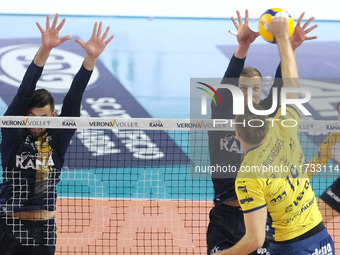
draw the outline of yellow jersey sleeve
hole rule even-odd
[[[284,115],[282,115],[282,107],[279,108],[276,114],[273,118],[274,120],[272,120],[272,126],[276,125],[275,124],[275,122],[277,125],[275,126],[281,129],[283,128],[293,134],[297,132],[300,122],[300,116],[296,109],[288,105],[287,104],[286,110],[286,114]],[[276,123],[278,121],[273,121],[276,120],[280,120],[281,123],[279,124]]]
[[[256,178],[237,178],[236,181],[235,186],[235,190],[241,207],[244,213],[246,213],[251,212],[266,206],[266,202],[264,198],[263,188],[261,184],[260,179]]]

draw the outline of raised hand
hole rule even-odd
[[[288,38],[288,30],[287,19],[283,17],[273,17],[267,29],[269,33],[270,32],[277,40],[277,37],[282,36],[287,36],[287,40]],[[263,25],[265,24],[261,21]]]
[[[104,50],[106,46],[114,37],[113,35],[105,41],[106,38],[109,32],[110,28],[109,25],[106,29],[103,35],[101,37],[102,27],[102,22],[99,23],[98,32],[97,29],[97,21],[94,26],[92,35],[90,39],[85,43],[79,39],[75,39],[75,42],[79,43],[84,49],[89,57],[95,59],[97,59]]]
[[[37,22],[36,23],[41,33],[41,45],[35,57],[34,58],[34,62],[37,66],[42,67],[44,66],[46,62],[51,50],[56,47],[58,46],[67,40],[71,39],[71,36],[66,36],[61,38],[59,37],[59,33],[63,26],[66,20],[65,21],[65,17],[57,27],[58,18],[58,14],[56,14],[52,24],[52,28],[50,25],[50,18],[51,17],[47,16],[46,21],[46,29],[43,29],[41,25]]]
[[[58,46],[67,40],[71,39],[71,36],[66,36],[61,38],[59,37],[59,33],[65,23],[65,18],[63,19],[61,23],[57,26],[58,18],[58,14],[57,12],[53,21],[52,26],[50,26],[50,19],[49,15],[47,15],[46,22],[46,29],[44,30],[41,25],[37,22],[36,23],[41,33],[41,46],[43,49],[50,50]]]
[[[239,45],[245,45],[249,46],[259,35],[259,33],[254,31],[250,29],[249,24],[249,15],[248,10],[245,10],[245,20],[243,24],[242,19],[242,18],[239,11],[236,12],[238,17],[238,23],[233,16],[231,19],[234,25],[237,30],[237,35],[236,35]]]
[[[290,38],[290,40],[292,47],[294,51],[306,40],[310,40],[317,39],[317,36],[312,36],[310,37],[306,36],[307,34],[319,26],[316,24],[309,28],[307,28],[309,25],[314,19],[314,17],[309,18],[303,26],[301,28],[301,23],[305,13],[303,12],[300,16],[295,27],[294,33],[293,34]]]

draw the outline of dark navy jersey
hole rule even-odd
[[[215,166],[215,169],[220,169],[224,168],[227,172],[219,171],[212,172],[212,179],[215,193],[214,198],[214,203],[219,204],[228,201],[232,201],[237,199],[235,191],[235,179],[243,157],[243,150],[239,141],[235,139],[235,131],[208,131],[209,140],[210,162],[211,166]],[[236,115],[233,115],[233,98],[231,92],[226,89],[218,89],[217,92],[220,96],[222,103],[222,105],[215,106],[212,101],[211,108],[211,119],[234,119]],[[229,84],[238,86],[238,80],[243,69],[245,61],[245,59],[238,59],[233,55],[231,59],[222,81],[222,84]],[[268,97],[260,102],[260,105],[266,109],[270,109],[272,105],[272,91],[270,91]],[[280,90],[282,86],[282,81],[279,79],[275,79],[273,86],[278,88],[278,103],[279,101]],[[281,66],[279,65],[276,72],[275,78],[281,78]],[[243,104],[245,102],[238,102]]]
[[[60,180],[59,178],[64,161],[64,157],[71,139],[76,129],[47,129],[44,135],[37,138],[33,137],[29,134],[28,129],[22,128],[1,128],[2,136],[1,151],[3,171],[3,183],[0,184],[0,204],[2,211],[11,212],[38,210],[45,210],[54,211],[57,197],[56,190],[56,186]],[[36,83],[40,76],[43,68],[37,66],[32,62],[28,68],[16,95],[5,113],[8,116],[23,116],[27,114],[29,104],[35,91]],[[82,96],[92,72],[87,70],[82,66],[76,75],[67,94],[64,99],[62,110],[60,116],[79,117]]]

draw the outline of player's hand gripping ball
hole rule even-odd
[[[288,31],[289,37],[293,34],[294,30],[294,20],[287,11],[284,10],[280,8],[273,8],[266,10],[261,16],[258,23],[259,31],[260,35],[267,41],[271,43],[276,43],[275,40],[274,36],[269,32],[267,30],[272,18],[275,16],[276,17],[283,17],[287,18]],[[261,25],[263,21],[264,25]]]

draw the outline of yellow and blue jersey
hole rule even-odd
[[[262,208],[266,206],[269,213],[268,220],[271,224],[270,233],[275,241],[286,241],[302,235],[316,226],[322,221],[322,217],[317,205],[315,195],[309,182],[309,179],[304,168],[305,159],[297,134],[297,130],[300,120],[299,114],[292,107],[287,107],[287,112],[285,116],[281,115],[281,107],[278,111],[275,117],[269,120],[269,129],[264,142],[259,146],[249,150],[245,156],[240,168],[235,184],[235,188],[239,202],[245,214]]]

